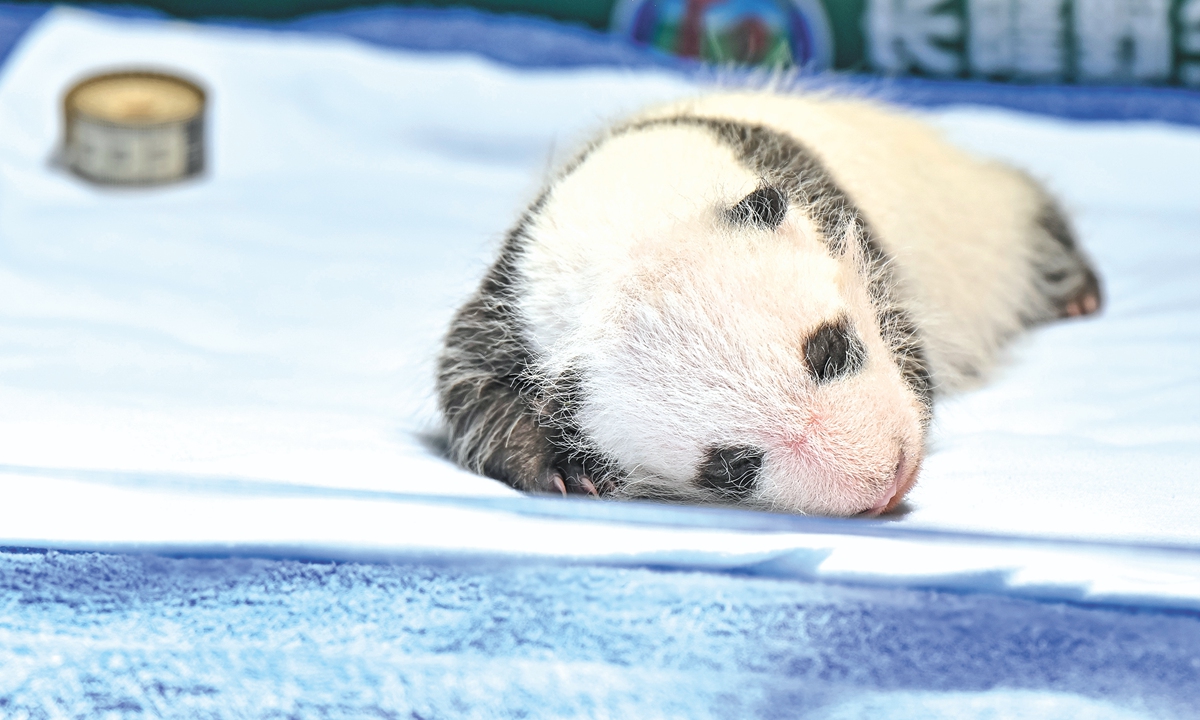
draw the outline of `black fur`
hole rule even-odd
[[[726,212],[726,218],[734,224],[755,226],[765,229],[775,229],[782,223],[788,208],[787,195],[775,188],[767,186],[753,191]]]
[[[1050,236],[1067,250],[1076,250],[1077,244],[1073,232],[1065,216],[1057,206],[1047,198],[1044,202],[1042,211],[1038,215],[1037,222],[1046,232]]]
[[[834,381],[855,374],[861,370],[865,361],[865,350],[860,340],[845,321],[841,321],[823,325],[807,339],[804,349],[805,361],[815,380],[819,383]]]
[[[699,468],[695,482],[697,486],[715,492],[722,497],[738,499],[745,498],[753,492],[763,463],[763,452],[759,449],[747,446],[726,446],[710,448]]]

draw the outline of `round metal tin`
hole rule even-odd
[[[63,160],[76,175],[97,183],[119,185],[152,185],[178,181],[202,173],[205,164],[204,119],[207,99],[205,91],[195,83],[174,75],[154,71],[130,70],[93,76],[74,85],[63,98],[64,131]]]

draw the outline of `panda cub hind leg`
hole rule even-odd
[[[1052,318],[1067,318],[1093,314],[1102,307],[1103,297],[1099,280],[1090,263],[1081,251],[1066,217],[1055,203],[1047,198],[1036,221],[1036,238],[1034,258],[1035,270],[1035,286],[1046,301]]]

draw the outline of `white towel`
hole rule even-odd
[[[647,103],[696,91],[686,79],[646,70],[513,70],[470,56],[391,52],[328,38],[113,19],[58,8],[41,21],[9,60],[0,79],[0,497],[0,542],[181,542],[295,541],[306,525],[268,510],[248,516],[243,495],[214,493],[205,514],[259,518],[250,538],[242,524],[183,517],[198,505],[177,487],[232,479],[447,495],[510,495],[508,488],[454,468],[422,445],[419,434],[435,426],[431,363],[450,314],[476,284],[505,230],[541,184],[549,164],[606,121]],[[1010,361],[986,387],[941,404],[925,469],[902,524],[978,531],[1191,543],[1200,539],[1200,187],[1200,130],[1162,125],[1075,123],[977,107],[929,113],[956,141],[1024,166],[1062,195],[1104,277],[1109,304],[1101,317],[1042,328],[1013,346]],[[200,79],[211,90],[210,172],[198,181],[159,190],[95,189],[50,164],[60,132],[59,98],[72,81],[94,71],[130,64],[177,70]],[[387,517],[349,515],[313,537],[348,544],[390,535]]]

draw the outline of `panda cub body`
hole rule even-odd
[[[1053,200],[1027,176],[1002,164],[976,159],[944,142],[936,132],[900,112],[861,100],[748,93],[713,95],[651,110],[611,128],[562,169],[510,232],[494,265],[452,323],[439,364],[438,392],[456,462],[525,491],[732,504],[793,513],[832,515],[877,514],[894,508],[917,480],[934,396],[964,387],[987,372],[1005,341],[1031,324],[1099,309],[1099,285]]]

